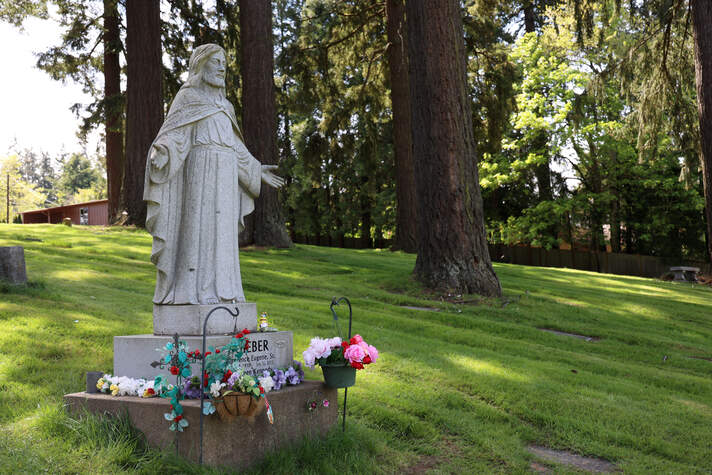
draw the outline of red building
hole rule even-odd
[[[71,218],[72,224],[79,225],[108,225],[108,200],[104,199],[50,208],[21,212],[22,220],[22,224],[32,224],[49,223],[54,224],[61,223],[65,217]]]

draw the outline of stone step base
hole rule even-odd
[[[244,303],[226,303],[207,305],[153,305],[153,327],[155,335],[172,335],[177,332],[181,335],[202,335],[204,322],[208,314],[214,309],[220,307],[226,307],[232,312],[239,311],[238,317],[234,317],[225,310],[216,310],[209,319],[206,334],[213,335],[231,333],[236,333],[245,328],[251,331],[257,330],[257,308],[256,303],[248,302]]]
[[[233,423],[221,422],[216,414],[204,417],[203,463],[208,465],[244,469],[274,450],[299,441],[304,437],[324,436],[337,420],[337,390],[325,386],[322,382],[306,381],[296,386],[289,386],[278,391],[270,392],[267,397],[274,414],[274,424],[270,424],[265,413],[256,416],[252,422],[240,417]],[[127,412],[134,426],[144,433],[150,447],[175,450],[176,433],[168,429],[170,423],[164,419],[164,413],[170,413],[169,400],[160,398],[116,397],[104,394],[89,394],[84,392],[64,395],[64,400],[69,412],[80,415],[84,408],[95,414],[107,413],[116,415]],[[183,433],[178,433],[178,451],[183,457],[198,462],[200,447],[200,401],[186,400],[181,403],[184,408],[184,416],[190,423]],[[317,410],[309,412],[306,404],[313,399],[330,401],[328,407],[319,406]]]
[[[113,374],[117,376],[152,379],[159,374],[169,375],[168,368],[154,368],[150,366],[151,362],[159,360],[162,353],[156,350],[164,347],[166,343],[172,341],[172,337],[148,334],[114,337],[114,363]],[[293,336],[291,331],[279,331],[277,332],[260,332],[250,333],[247,338],[250,342],[250,348],[240,361],[242,368],[249,372],[261,374],[262,370],[270,368],[281,368],[291,366],[293,361]],[[206,348],[212,346],[218,348],[228,343],[233,335],[211,335],[206,337]],[[186,342],[189,352],[198,349],[202,351],[202,336],[185,336],[181,335],[180,339]],[[200,374],[201,366],[199,362],[190,366],[194,376]]]

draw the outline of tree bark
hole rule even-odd
[[[160,5],[159,0],[126,0],[127,35],[126,40],[127,80],[126,158],[123,185],[123,206],[128,213],[127,223],[143,227],[146,219],[146,205],[143,200],[144,182],[147,154],[150,146],[162,124],[163,118],[161,40]]]
[[[104,30],[103,34],[104,62],[103,66],[104,82],[105,139],[108,207],[108,223],[116,222],[120,212],[121,184],[123,169],[122,97],[121,99],[119,53],[122,48],[119,29],[119,16],[117,6],[117,0],[104,0]]]
[[[390,76],[391,97],[393,118],[393,134],[396,171],[396,227],[395,240],[393,248],[411,253],[417,252],[417,224],[415,178],[412,153],[410,95],[408,75],[406,30],[404,0],[386,0],[386,22],[388,42],[388,60]]]
[[[270,1],[240,1],[240,17],[243,94],[243,131],[247,148],[261,163],[274,165],[278,164],[277,137],[277,121],[273,75],[272,5]],[[286,229],[277,190],[263,184],[259,197],[255,203],[253,239],[255,244],[263,246],[290,247],[292,242]]]
[[[501,287],[492,267],[485,235],[482,200],[478,179],[477,162],[469,98],[467,94],[463,27],[459,0],[433,0],[429,2],[408,1],[406,7],[409,53],[413,148],[418,208],[418,254],[414,271],[416,278],[429,288],[464,293],[477,293],[488,296],[501,296]]]
[[[371,201],[367,193],[363,193],[361,199],[361,234],[360,238],[361,248],[366,249],[373,248],[371,234],[372,221],[371,206]]]
[[[702,164],[707,236],[708,258],[712,263],[712,2],[708,0],[691,0],[691,5],[693,24],[693,32],[695,47],[695,64],[701,148],[700,160]]]

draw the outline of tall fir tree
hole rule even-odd
[[[501,286],[491,264],[484,228],[483,207],[478,179],[477,162],[469,99],[466,86],[464,39],[460,2],[456,0],[439,0],[431,2],[406,2],[409,50],[413,148],[419,211],[418,254],[414,272],[417,278],[428,287],[465,293],[477,293],[487,296],[501,296]]]
[[[271,2],[241,1],[240,6],[240,14],[242,71],[243,133],[248,150],[264,165],[278,165],[279,156],[277,148],[277,118],[275,100],[272,19],[272,11]],[[261,246],[289,247],[292,243],[286,229],[277,190],[263,186],[256,202],[252,226],[247,226],[246,231],[253,234],[242,237],[241,242],[245,243],[252,242]]]
[[[147,156],[150,146],[162,124],[163,115],[160,4],[159,0],[126,0],[127,35],[126,40],[127,74],[126,154],[122,193],[122,206],[128,214],[127,224],[144,226],[146,217],[146,204],[143,199],[144,181]]]
[[[386,0],[386,15],[388,46],[387,46],[393,127],[394,158],[396,167],[396,227],[394,248],[411,253],[417,252],[417,220],[415,178],[412,149],[410,95],[408,74],[407,35],[405,20],[405,0]]]

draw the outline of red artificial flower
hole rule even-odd
[[[175,422],[179,422],[183,417],[182,415],[177,415],[174,420]]]
[[[231,370],[228,370],[225,374],[222,379],[222,382],[227,382],[227,381],[230,377],[233,374]]]
[[[350,340],[350,344],[354,345],[358,343],[355,337],[352,337]]]
[[[341,344],[341,345],[344,350],[348,348],[351,345],[348,342],[344,341]]]
[[[200,356],[201,353],[200,352],[197,348],[194,352],[194,353],[196,357]]]
[[[260,392],[262,394],[266,393],[265,392],[264,388],[261,386],[259,386]]]
[[[245,335],[249,334],[251,332],[246,328],[244,329],[243,329],[242,333]]]
[[[366,355],[363,359],[363,364],[370,364],[372,361],[369,355]]]
[[[217,349],[215,350],[216,354],[220,353],[221,350],[219,349]]]
[[[205,352],[204,356],[207,356],[211,354],[211,353],[212,352],[208,351],[206,352]]]
[[[238,333],[236,336],[236,338],[243,338],[243,333]]]
[[[245,350],[248,350],[249,348],[249,342],[250,344],[249,340],[246,340],[245,346]]]
[[[351,362],[351,366],[356,369],[363,369],[364,367],[362,363],[357,362],[353,361],[355,362]]]
[[[172,366],[170,369],[171,374],[176,375],[179,373],[179,369],[175,366]]]
[[[150,395],[155,395],[155,392],[153,388],[148,388],[146,392]]]

